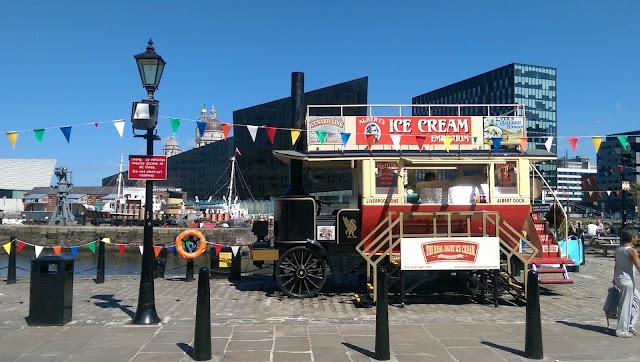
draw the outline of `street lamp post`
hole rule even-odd
[[[154,92],[158,87],[166,62],[155,51],[151,38],[145,52],[134,56],[138,67],[143,86],[147,91],[147,99],[133,103],[132,116],[132,124],[134,136],[146,139],[148,156],[153,156],[153,141],[161,139],[155,133],[158,115],[159,102],[154,99]],[[157,314],[155,304],[153,269],[154,250],[153,243],[153,180],[146,180],[145,191],[145,208],[143,242],[143,252],[138,304],[132,323],[146,325],[159,323],[160,319]],[[135,129],[146,131],[142,134],[136,134]]]

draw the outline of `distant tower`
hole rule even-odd
[[[68,197],[73,187],[73,183],[71,173],[71,171],[67,171],[67,167],[55,168],[54,172],[58,180],[56,199],[56,205],[48,224],[65,225],[63,226],[76,224],[75,218],[72,214],[71,207]],[[67,180],[67,175],[69,175],[69,180]]]
[[[163,152],[166,157],[170,157],[180,153],[182,152],[176,139],[175,136],[170,136],[167,141],[163,149]]]
[[[220,140],[224,139],[224,135],[221,122],[217,118],[216,112],[212,104],[210,114],[207,114],[207,110],[204,104],[199,119],[200,122],[207,122],[204,133],[201,137],[197,125],[195,131],[194,148],[200,147]]]

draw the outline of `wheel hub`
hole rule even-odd
[[[302,279],[306,277],[307,276],[307,272],[306,268],[302,267],[298,267],[296,271],[296,276],[300,279]]]

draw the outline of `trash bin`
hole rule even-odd
[[[71,321],[72,317],[73,280],[74,264],[74,259],[66,256],[49,255],[31,260],[30,297],[28,324],[38,326],[63,325]]]
[[[154,279],[160,278],[164,278],[165,274],[167,258],[167,248],[163,247],[159,252],[157,257],[154,258],[153,275]]]

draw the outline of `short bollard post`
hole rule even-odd
[[[16,264],[17,242],[15,236],[12,235],[10,238],[11,246],[10,244],[10,249],[8,265],[7,278],[7,284],[16,284]]]
[[[533,269],[528,272],[527,292],[526,299],[526,315],[525,348],[525,357],[532,359],[543,359],[543,346],[540,307],[539,292],[539,284],[538,275]]]
[[[189,259],[187,262],[186,274],[186,278],[185,281],[190,282],[194,281],[194,268],[195,268],[193,259]]]
[[[199,272],[196,313],[195,334],[193,349],[193,359],[197,361],[204,361],[212,359],[211,331],[210,306],[210,291],[209,270],[205,267],[200,267]]]
[[[382,268],[378,270],[377,290],[376,313],[375,357],[378,360],[390,360],[390,355],[389,329],[388,312],[388,292],[387,288],[388,284],[388,277],[386,269]]]
[[[102,241],[104,236],[100,235],[98,237],[98,262],[96,278],[96,283],[99,284],[104,283],[105,275],[105,243]]]
[[[236,253],[236,254],[232,256],[229,279],[240,279],[241,277],[241,254],[240,249],[239,247]]]

